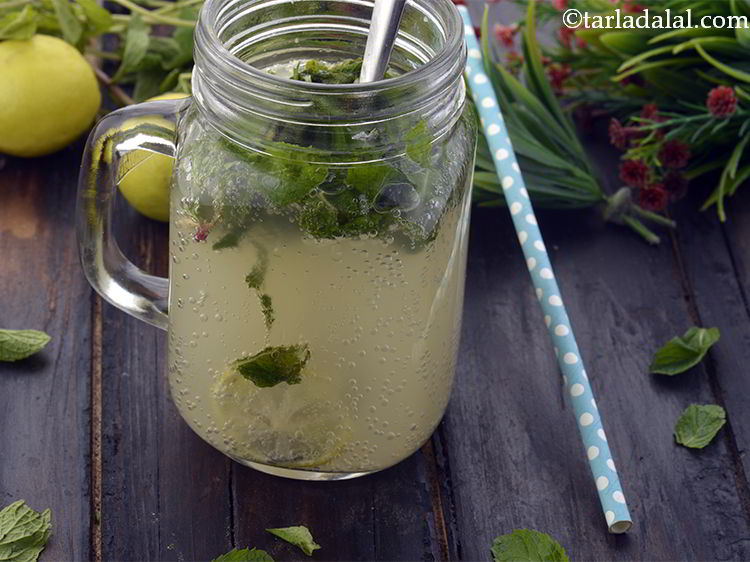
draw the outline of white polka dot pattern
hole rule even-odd
[[[465,24],[465,37],[468,47],[467,74],[472,96],[476,104],[508,206],[544,316],[544,321],[548,329],[575,415],[608,526],[612,532],[620,532],[631,521],[595,401],[553,271],[521,173],[490,80],[484,71],[481,51],[467,10],[461,5],[459,9]]]

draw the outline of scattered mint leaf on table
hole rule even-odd
[[[50,340],[50,336],[43,332],[32,330],[6,330],[0,329],[0,361],[11,362],[24,359],[36,353],[45,347]]]
[[[239,549],[235,548],[227,553],[220,556],[212,560],[212,562],[274,562],[274,560],[266,551],[254,548]]]
[[[720,405],[701,405],[693,404],[687,407],[677,421],[675,428],[675,438],[678,443],[689,448],[702,449],[710,443],[726,422],[726,412]]]
[[[720,337],[719,328],[708,328],[690,327],[683,336],[674,338],[655,353],[650,368],[651,373],[667,375],[675,375],[684,372],[697,364],[703,359],[710,347],[718,341]]]
[[[258,353],[250,357],[238,359],[232,363],[232,367],[245,378],[261,388],[272,387],[283,382],[291,385],[301,383],[301,373],[310,358],[310,352],[307,344],[267,347]]]
[[[314,551],[321,548],[317,543],[315,543],[311,534],[307,527],[303,526],[293,526],[291,527],[283,528],[267,529],[268,532],[287,542],[300,548],[306,555],[311,556]]]
[[[19,500],[0,510],[0,560],[12,562],[36,562],[44,549],[50,533],[51,525],[51,513],[49,509],[40,513],[27,506],[24,500]]]
[[[520,529],[494,539],[491,550],[495,562],[569,562],[568,558],[563,547],[548,535],[534,530]]]

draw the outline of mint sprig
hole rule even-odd
[[[705,356],[708,351],[720,338],[719,328],[710,328],[690,327],[682,337],[676,337],[671,340],[655,353],[650,368],[650,373],[661,374],[671,376],[682,373],[698,364]]]
[[[249,549],[251,548],[238,549],[236,548],[212,560],[212,562],[274,562],[274,560],[266,551],[255,548]]]
[[[689,448],[701,449],[707,446],[726,423],[726,411],[719,405],[703,405],[693,404],[686,408],[677,421],[675,428],[675,438],[677,443]]]
[[[40,513],[29,507],[24,500],[19,500],[0,510],[0,560],[15,562],[36,562],[44,549],[51,531],[51,511],[47,509]]]
[[[495,538],[491,548],[492,555],[495,562],[568,562],[569,559],[563,547],[556,541],[548,535],[534,530],[520,529]]]
[[[293,527],[266,529],[268,532],[287,542],[300,548],[306,555],[311,556],[314,551],[321,548],[314,540],[308,528],[304,526],[291,526]]]
[[[38,352],[45,347],[50,340],[50,336],[43,332],[34,330],[8,330],[0,329],[0,361],[12,362],[24,359]]]

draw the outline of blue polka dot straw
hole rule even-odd
[[[484,69],[481,52],[468,11],[464,6],[459,6],[465,25],[465,35],[468,49],[467,78],[471,86],[472,94],[482,120],[485,135],[491,150],[507,203],[544,316],[572,405],[610,533],[625,533],[631,528],[632,523],[595,400],[541,234],[494,92]]]

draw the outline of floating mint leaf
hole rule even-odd
[[[274,562],[274,560],[268,553],[263,550],[254,548],[236,549],[236,548],[212,560],[212,562]]]
[[[261,388],[272,387],[283,382],[291,385],[301,383],[301,373],[310,358],[310,352],[307,344],[267,347],[260,352],[250,357],[238,359],[230,365],[245,378]]]
[[[38,14],[30,5],[26,5],[21,11],[10,12],[0,18],[0,40],[28,40],[36,33],[38,20]]]
[[[19,500],[0,510],[0,560],[16,562],[36,562],[44,548],[49,537],[51,526],[51,512],[47,508],[42,514],[28,507],[23,500]]]
[[[520,529],[494,539],[491,550],[495,562],[569,562],[568,558],[563,547],[548,535],[534,530]]]
[[[705,356],[709,348],[719,340],[720,333],[718,328],[708,328],[690,327],[683,336],[674,338],[655,353],[650,368],[651,373],[667,375],[675,375],[684,372],[699,363]]]
[[[24,359],[36,353],[45,347],[50,340],[50,336],[43,332],[32,330],[4,330],[0,329],[0,361],[12,362]]]
[[[232,248],[237,246],[239,242],[240,235],[235,232],[231,232],[226,234],[219,240],[212,245],[212,250],[221,250],[227,248]]]
[[[275,319],[271,297],[267,294],[262,294],[259,296],[261,307],[261,309],[264,316],[267,329],[270,329]]]
[[[292,74],[291,79],[316,83],[335,84],[351,84],[358,80],[360,76],[363,61],[360,57],[359,59],[347,60],[332,64],[321,61],[311,60],[307,61],[304,66],[298,65]]]
[[[307,527],[303,526],[293,526],[291,527],[283,528],[267,529],[268,532],[295,546],[299,547],[306,555],[311,556],[314,551],[321,548],[317,543],[315,543],[311,534]]]
[[[719,405],[701,405],[693,404],[687,407],[677,421],[675,428],[675,440],[684,447],[702,449],[709,444],[726,422],[726,411]]]

